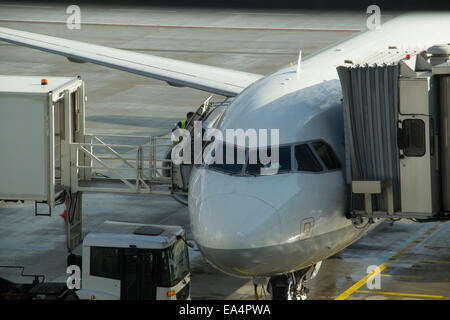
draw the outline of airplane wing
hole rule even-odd
[[[184,86],[226,96],[235,96],[252,83],[259,79],[262,75],[243,72],[200,64],[154,56],[75,41],[6,28],[0,28],[0,40],[64,56],[74,62],[89,62],[165,81],[170,85],[183,87]]]

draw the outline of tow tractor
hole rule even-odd
[[[41,275],[35,275],[32,284],[15,284],[0,277],[0,299],[22,300],[51,299],[128,300],[181,300],[190,299],[190,273],[188,249],[184,229],[179,226],[156,225],[106,221],[97,232],[87,234],[83,241],[81,256],[70,254],[67,259],[68,269],[73,273],[68,275],[68,279],[65,283],[45,282],[45,277]]]

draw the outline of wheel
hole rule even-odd
[[[277,276],[271,277],[268,284],[267,291],[271,294],[272,300],[292,300],[292,280],[290,276],[286,275],[279,275],[281,276]]]

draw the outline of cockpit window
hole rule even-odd
[[[287,172],[291,170],[291,146],[285,146],[283,147],[279,147],[279,161],[276,163],[272,163],[270,162],[265,165],[261,163],[260,159],[260,150],[264,154],[265,150],[261,150],[257,149],[252,151],[257,153],[256,158],[257,156],[257,163],[250,163],[250,155],[247,160],[246,173],[253,175],[259,175],[262,168],[274,168],[272,169],[278,168],[278,173]],[[269,158],[271,157],[271,148],[269,148],[266,153]]]
[[[215,161],[211,164],[209,164],[209,167],[220,171],[228,173],[237,174],[242,173],[244,162],[245,164],[245,152],[243,149],[227,145],[228,144],[223,144],[223,148],[222,159],[218,160],[219,156],[218,154],[216,158],[215,149],[216,148],[212,148],[211,155],[213,157],[215,157]],[[231,158],[228,161],[227,158]],[[228,156],[226,155],[228,151]],[[233,153],[233,155],[230,154]]]
[[[265,149],[247,149],[239,148],[233,145],[222,144],[222,155],[219,151],[217,155],[213,146],[204,160],[204,165],[209,168],[229,174],[264,175],[263,169],[268,169],[266,174],[272,174],[289,172],[292,168],[291,157],[291,152],[292,146],[286,145],[279,147],[279,157],[277,162],[272,162],[272,152],[271,148],[267,149],[266,155],[269,161],[266,165],[260,158],[260,151],[264,157]],[[318,140],[319,141],[307,142],[294,146],[295,166],[295,170],[307,172],[321,172],[329,170],[341,169],[341,164],[331,146],[324,141]],[[206,144],[210,145],[213,141]],[[205,145],[204,151],[207,149]]]
[[[320,158],[325,165],[329,170],[340,169],[341,165],[337,157],[332,149],[329,145],[322,141],[316,141],[318,142],[313,142],[312,145]]]
[[[302,171],[304,171],[319,172],[323,170],[322,167],[307,144],[301,144],[303,145],[299,145],[295,146],[295,154],[296,166],[297,170]]]

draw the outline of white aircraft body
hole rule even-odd
[[[450,13],[404,14],[382,25],[380,29],[370,30],[324,50],[303,60],[298,75],[296,66],[291,66],[265,76],[151,56],[4,28],[0,28],[0,39],[6,41],[66,56],[71,60],[90,62],[166,81],[172,85],[190,87],[235,98],[215,123],[216,129],[279,129],[280,169],[276,175],[258,175],[251,165],[206,165],[194,166],[189,183],[189,210],[193,235],[204,257],[213,265],[224,272],[238,277],[279,279],[280,275],[292,275],[294,287],[286,280],[286,290],[291,286],[288,296],[298,298],[305,272],[360,238],[377,224],[369,222],[356,227],[346,216],[348,205],[348,192],[344,177],[344,134],[341,89],[336,67],[343,64],[346,59],[357,61],[373,53],[387,50],[390,45],[400,50],[413,48],[424,49],[436,44],[450,43]]]

